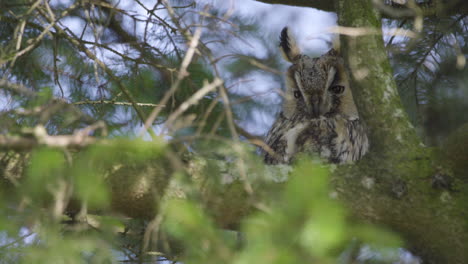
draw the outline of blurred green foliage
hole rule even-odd
[[[201,172],[192,171],[195,178],[191,179],[181,174],[186,183],[180,185],[188,196],[183,199],[162,199],[154,196],[145,202],[150,210],[162,201],[161,214],[152,220],[132,220],[111,214],[108,210],[117,199],[114,195],[126,195],[133,192],[133,185],[139,185],[143,176],[145,182],[158,178],[159,182],[150,184],[164,189],[167,184],[160,180],[168,177],[144,168],[163,166],[166,145],[162,143],[122,139],[109,144],[99,144],[77,153],[70,153],[57,149],[41,148],[33,152],[28,160],[27,178],[19,184],[23,192],[17,192],[17,198],[9,197],[0,211],[0,248],[0,263],[114,263],[118,261],[153,263],[162,257],[141,253],[143,248],[183,263],[291,263],[308,262],[331,263],[349,263],[348,251],[359,250],[354,244],[371,246],[374,252],[395,250],[403,244],[394,234],[381,228],[357,222],[350,217],[347,212],[337,200],[335,191],[329,188],[329,167],[309,158],[301,159],[290,174],[288,184],[274,186],[267,166],[263,166],[252,152],[251,147],[240,143],[231,144],[231,148],[212,142],[205,142],[205,147],[199,148],[213,153],[212,158],[200,159]],[[219,215],[213,214],[213,194],[228,200],[219,206],[227,208],[259,207],[242,221],[239,233],[219,228]],[[70,202],[68,210],[72,218],[62,216],[55,208]],[[241,192],[227,188],[246,188],[247,184],[254,188],[255,192]],[[88,207],[88,215],[84,220],[78,218],[83,205]],[[155,245],[148,247],[144,238],[147,231]],[[156,234],[154,222],[159,216],[163,220],[162,226],[156,225]],[[395,255],[380,263],[396,260]],[[226,185],[226,175],[231,176],[230,184]],[[245,197],[236,197],[235,194],[244,193]],[[216,152],[216,145],[225,151]],[[243,174],[252,176],[247,179],[243,178]],[[167,168],[164,173],[171,174]]]
[[[122,245],[116,242],[124,228],[125,218],[106,213],[116,199],[115,194],[111,188],[118,183],[131,192],[132,179],[141,179],[143,168],[154,162],[163,163],[161,159],[164,153],[165,144],[157,141],[149,142],[122,139],[105,144],[98,144],[76,153],[58,149],[40,148],[31,153],[28,162],[26,177],[16,184],[19,188],[13,197],[6,193],[1,195],[0,230],[0,263],[115,263],[117,252]],[[144,174],[148,181],[162,175]],[[156,196],[148,203],[148,207],[155,207]],[[159,182],[154,185],[165,189],[164,183]],[[122,178],[127,178],[126,184],[121,182]],[[70,217],[62,215],[63,209]],[[79,215],[82,209],[86,215]],[[120,167],[116,172],[116,166]]]
[[[336,199],[330,197],[332,191],[328,187],[329,168],[319,163],[311,163],[310,159],[304,159],[299,162],[290,175],[290,179],[283,191],[273,194],[276,202],[262,212],[258,212],[244,220],[238,237],[225,235],[217,229],[212,220],[200,205],[187,200],[172,200],[165,204],[164,217],[164,227],[167,232],[183,243],[184,252],[180,261],[184,263],[338,263],[346,263],[352,259],[343,259],[342,255],[346,252],[354,240],[370,245],[377,251],[402,246],[401,240],[392,233],[371,225],[354,222]]]

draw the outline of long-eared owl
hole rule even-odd
[[[352,92],[349,86],[348,76],[343,60],[336,50],[332,49],[325,54],[317,58],[312,58],[302,54],[293,37],[285,26],[280,35],[280,48],[286,60],[292,63],[286,74],[286,90],[282,110],[267,135],[265,141],[271,150],[264,152],[264,159],[267,164],[290,163],[297,153],[315,153],[333,163],[348,163],[360,159],[368,150],[369,144],[365,128],[361,121],[353,99]]]

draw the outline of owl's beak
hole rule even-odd
[[[318,118],[320,115],[320,106],[315,104],[313,104],[312,107],[312,111],[311,113],[313,118]]]
[[[321,108],[322,98],[317,94],[311,96],[310,104],[308,106],[309,113],[311,114],[313,118],[318,118],[320,115],[320,110]]]

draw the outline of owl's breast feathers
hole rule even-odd
[[[275,152],[274,155],[265,152],[265,161],[267,164],[290,163],[297,153],[317,154],[333,163],[347,163],[355,161],[359,159],[367,152],[369,144],[364,126],[359,119],[348,119],[340,115],[328,118],[311,119],[303,114],[296,114],[288,119],[281,113],[266,137],[266,144]]]

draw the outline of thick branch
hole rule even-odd
[[[333,12],[335,11],[334,0],[257,0],[257,1],[266,3],[271,4],[279,4],[295,6],[308,7],[314,8],[325,11]]]
[[[436,17],[448,16],[458,14],[463,14],[468,13],[468,2],[463,0],[430,1],[417,3],[417,5],[413,7],[406,4],[399,4],[393,3],[389,5],[388,1],[378,0],[373,0],[374,6],[380,11],[382,16],[386,18],[411,18],[417,16],[438,16]],[[335,5],[336,0],[261,0],[256,1],[272,4],[279,4],[315,8],[324,11],[333,12],[337,12]],[[407,0],[402,2],[408,2]]]
[[[77,149],[96,143],[96,138],[88,136],[90,129],[85,129],[77,132],[71,135],[48,135],[44,127],[40,126],[37,126],[27,135],[20,136],[16,135],[4,135],[0,134],[0,150],[29,151],[41,145],[54,148],[62,148]]]

